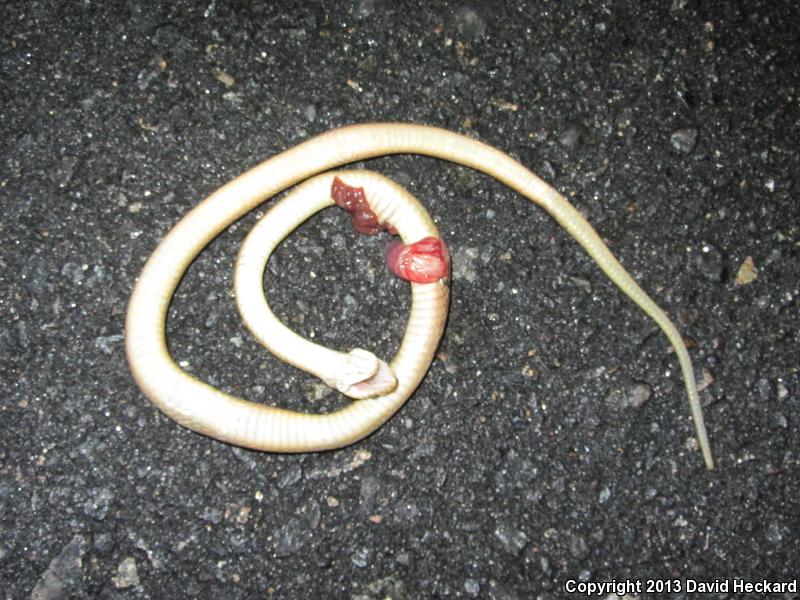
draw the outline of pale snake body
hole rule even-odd
[[[689,354],[676,327],[617,261],[587,221],[564,197],[507,154],[460,134],[427,126],[388,123],[358,125],[332,130],[270,158],[221,187],[183,217],[165,237],[145,265],[131,297],[126,320],[126,349],[131,371],[145,395],[166,414],[186,427],[223,441],[253,449],[283,452],[315,451],[346,446],[366,436],[390,418],[416,389],[433,359],[446,319],[449,293],[445,282],[412,284],[412,309],[403,343],[389,366],[397,384],[391,391],[356,401],[337,411],[320,415],[296,412],[246,401],[225,393],[184,372],[171,357],[166,343],[165,324],[171,297],[190,263],[215,236],[264,200],[319,173],[363,159],[392,154],[423,154],[467,166],[496,178],[548,211],[586,250],[609,278],[660,326],[674,348],[679,361],[700,446],[708,469],[714,467]],[[238,263],[236,290],[244,320],[256,337],[268,343],[272,352],[352,396],[360,397],[357,372],[374,372],[371,353],[338,353],[305,341],[275,319],[263,298],[262,269],[270,251],[258,248],[276,244],[313,213],[329,205],[332,174],[309,181],[296,195],[281,201],[259,234],[259,242],[246,241]],[[364,185],[376,213],[393,223],[405,241],[439,235],[432,221],[418,203],[373,176],[362,171],[343,174],[349,185]]]

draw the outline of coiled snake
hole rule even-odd
[[[405,124],[383,123],[350,126],[332,130],[276,155],[227,183],[186,214],[163,239],[147,262],[133,291],[126,318],[126,351],[132,374],[145,395],[164,413],[182,425],[213,438],[249,448],[279,452],[306,452],[342,447],[363,438],[386,422],[415,390],[430,366],[445,325],[449,298],[447,275],[428,283],[412,283],[412,308],[404,338],[395,357],[387,364],[362,349],[341,353],[310,343],[277,321],[263,297],[262,277],[267,258],[277,244],[313,213],[332,204],[331,188],[336,175],[349,186],[365,188],[367,200],[379,223],[393,227],[407,243],[439,238],[435,225],[422,207],[400,187],[364,170],[313,176],[355,161],[391,154],[420,154],[455,162],[490,175],[546,210],[588,253],[612,281],[658,324],[674,347],[681,369],[700,446],[707,468],[714,467],[688,350],[674,324],[623,268],[591,226],[564,197],[506,153],[465,136],[433,127]],[[304,182],[260,220],[241,249],[235,276],[236,295],[244,321],[256,337],[275,354],[358,400],[337,411],[325,414],[307,414],[246,401],[223,392],[183,371],[170,357],[164,328],[172,295],[190,263],[212,239],[261,202],[299,182]]]

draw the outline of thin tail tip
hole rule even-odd
[[[709,447],[705,447],[703,451],[703,456],[706,468],[709,471],[713,471],[715,468],[715,463],[712,452]]]

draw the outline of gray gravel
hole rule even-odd
[[[799,172],[798,7],[793,1],[471,3],[364,0],[349,2],[32,2],[2,7],[2,117],[0,289],[0,598],[97,598],[559,598],[568,580],[790,581],[800,573],[798,308],[800,264],[796,177]],[[439,358],[409,404],[375,435],[351,448],[322,454],[285,456],[238,450],[183,429],[154,410],[134,385],[125,363],[123,317],[133,282],[158,240],[196,201],[248,167],[315,134],[343,124],[385,120],[435,124],[482,139],[515,155],[573,199],[635,276],[677,320],[691,344],[718,469],[707,473],[696,447],[675,358],[653,324],[619,293],[550,218],[500,184],[468,170],[425,158],[396,157],[371,161],[370,166],[407,185],[431,208],[456,258],[451,316]],[[356,239],[343,216],[329,210],[302,227],[277,254],[269,284],[276,310],[294,329],[342,349],[359,342],[389,357],[402,334],[408,299],[406,286],[388,277],[381,263],[384,239]],[[313,411],[336,405],[338,397],[258,348],[239,321],[229,290],[236,251],[255,214],[219,237],[193,265],[174,299],[168,334],[173,352],[194,374],[235,394]]]

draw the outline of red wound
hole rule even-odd
[[[395,233],[392,227],[380,223],[377,216],[369,205],[363,187],[356,187],[347,185],[339,178],[335,177],[332,184],[331,195],[336,205],[350,213],[353,226],[359,233],[366,235],[374,235],[386,229],[391,233]]]
[[[398,277],[416,283],[431,283],[449,276],[450,257],[446,246],[440,238],[428,237],[413,244],[405,245],[398,241],[390,242],[386,252],[386,257],[389,268]],[[380,223],[377,216],[369,205],[363,187],[356,187],[345,184],[340,178],[334,177],[331,189],[331,195],[336,205],[350,213],[353,226],[358,232],[367,235],[374,235],[384,230],[396,235],[396,231],[391,225]]]
[[[449,252],[442,239],[434,237],[427,237],[415,243],[406,245],[398,240],[391,242],[386,250],[386,260],[391,271],[397,276],[408,281],[416,283],[432,283],[448,276],[450,259]]]

